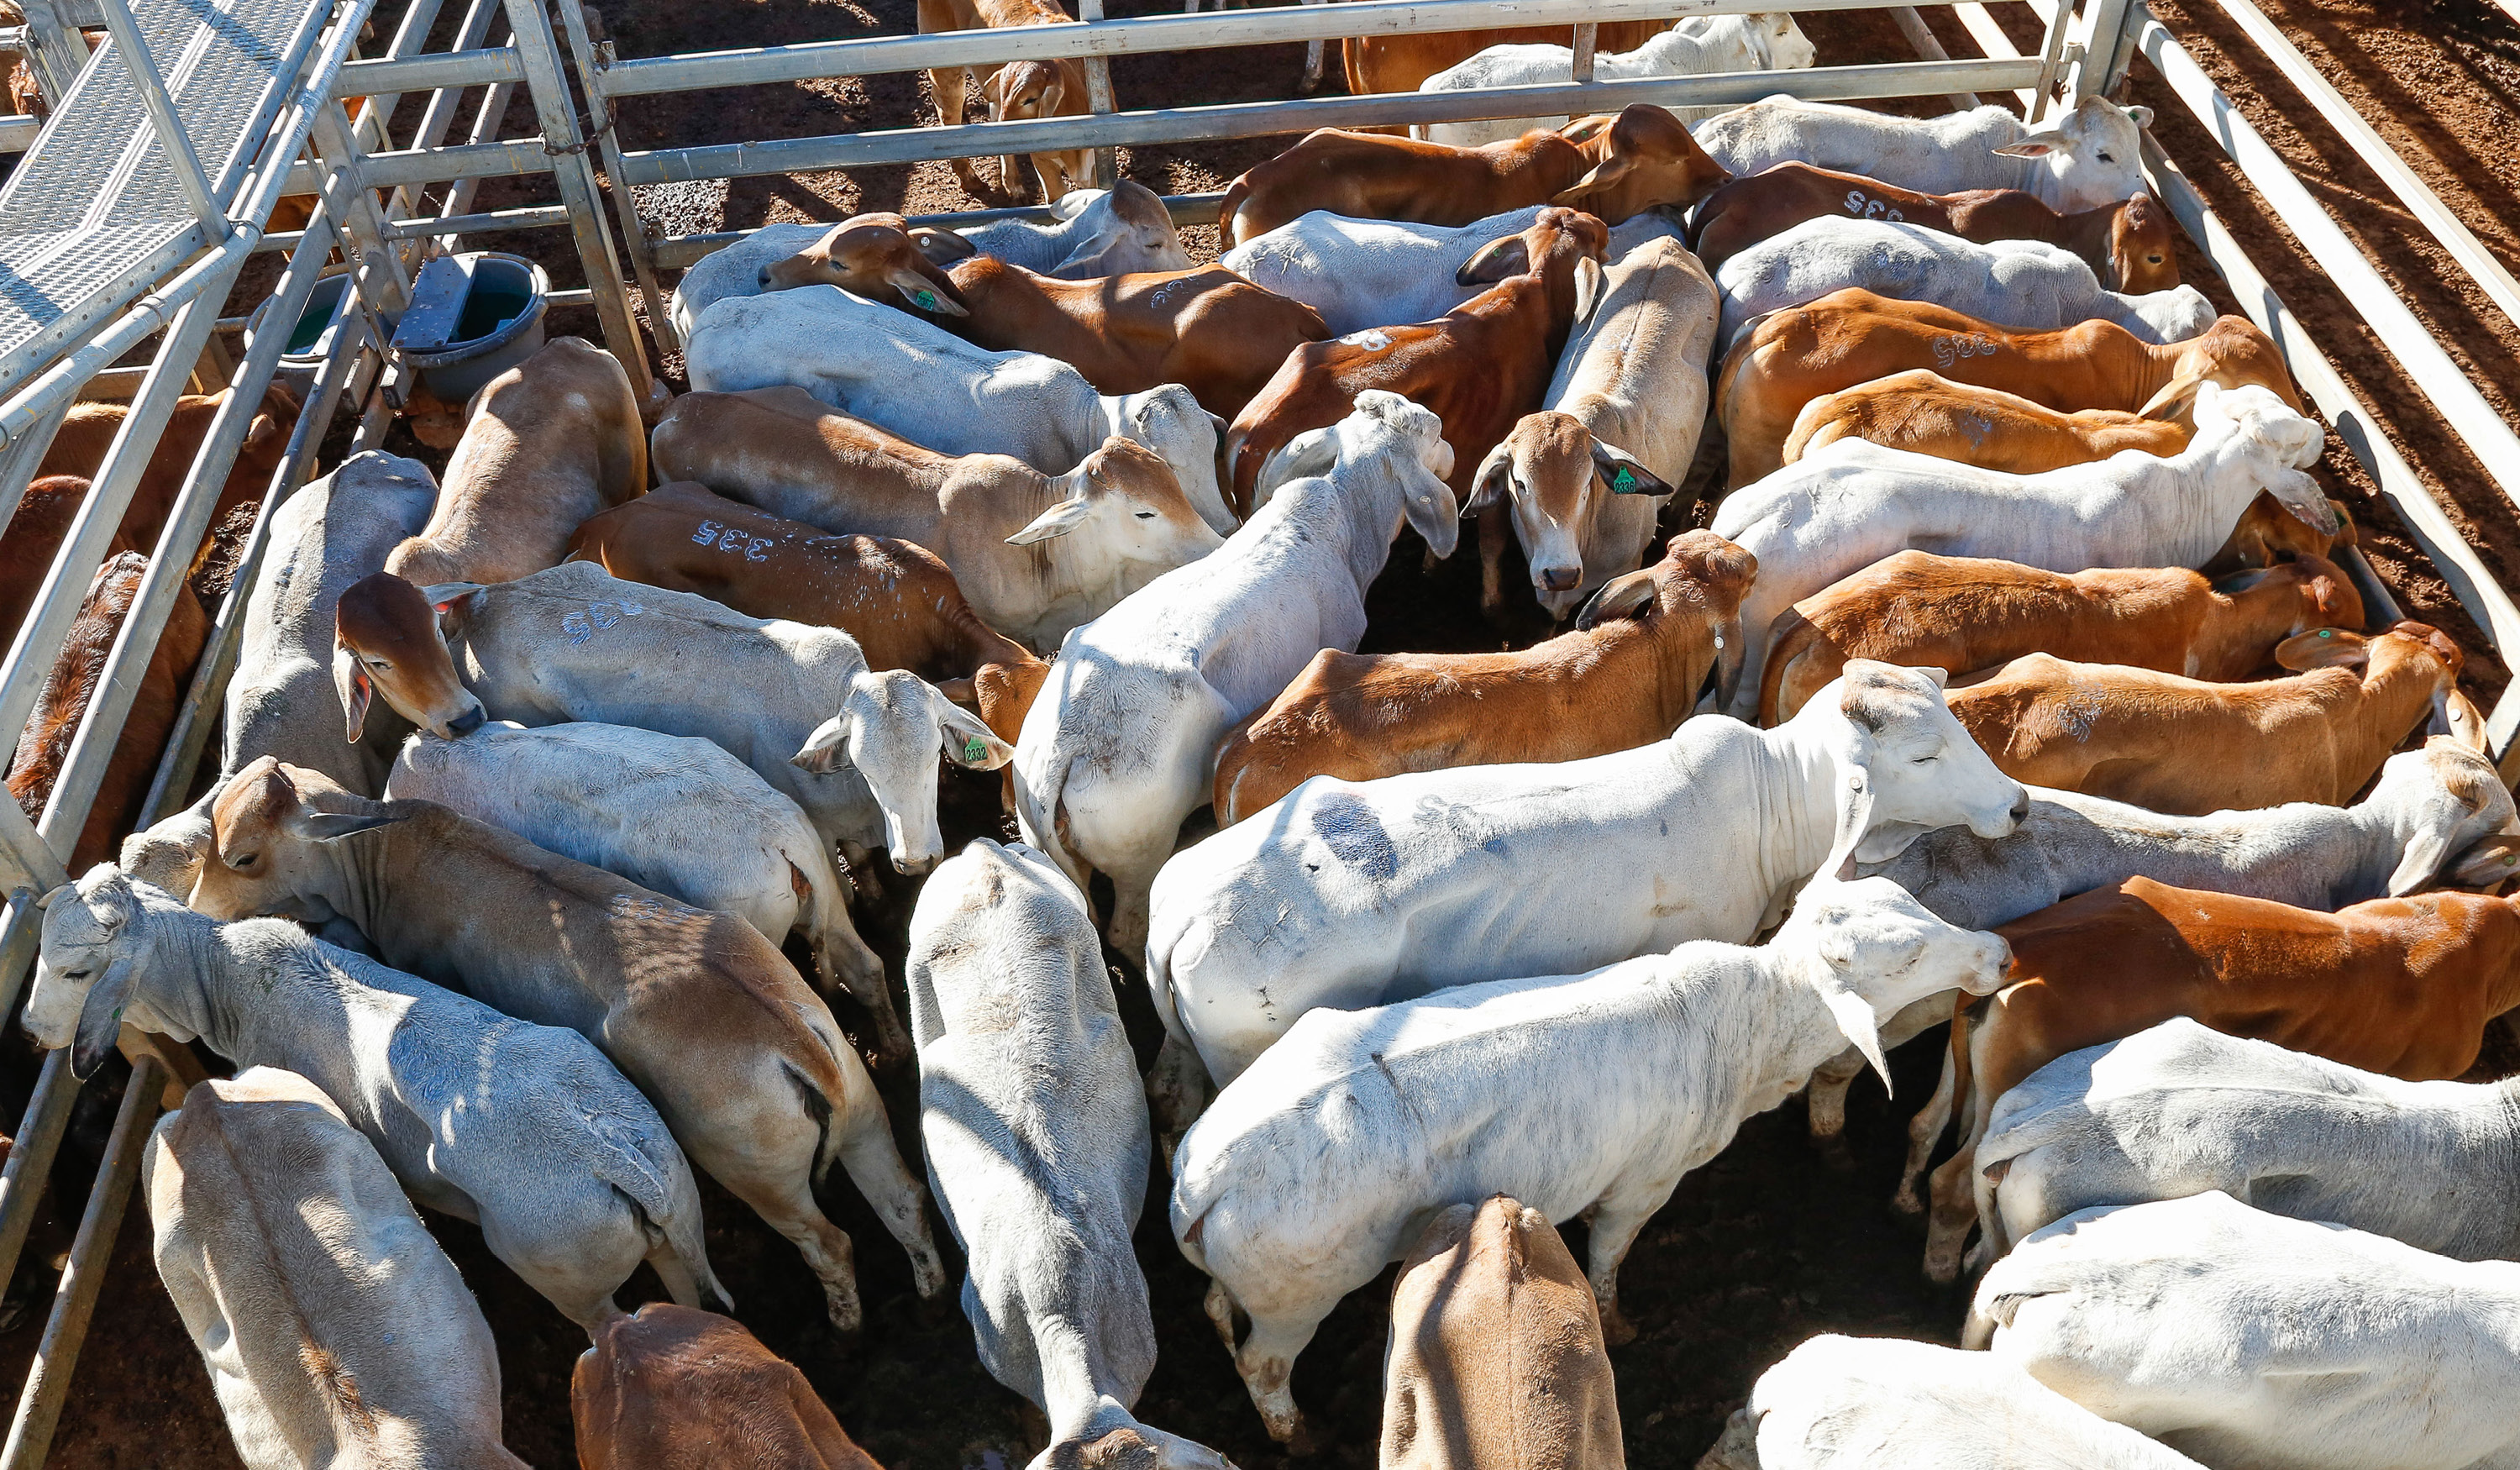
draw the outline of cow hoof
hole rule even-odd
[[[1602,1314],[1602,1335],[1605,1346],[1612,1347],[1624,1346],[1634,1341],[1638,1334],[1638,1329],[1617,1305],[1613,1303]]]
[[[1310,1458],[1320,1453],[1321,1444],[1314,1434],[1309,1420],[1299,1412],[1295,1416],[1288,1434],[1283,1441],[1288,1456],[1292,1458]]]

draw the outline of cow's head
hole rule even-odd
[[[896,869],[907,874],[925,873],[942,858],[944,845],[937,815],[938,753],[966,769],[996,770],[1012,759],[1014,750],[976,716],[956,706],[937,689],[904,670],[853,674],[837,714],[816,729],[790,760],[797,768],[820,775],[851,768],[866,781],[882,813],[887,847]]]
[[[214,843],[190,895],[191,908],[217,919],[235,919],[260,914],[293,917],[318,925],[338,916],[331,896],[345,891],[344,860],[332,846],[349,836],[406,820],[412,812],[351,793],[321,774],[263,756],[235,774],[212,806]]]
[[[1893,881],[1880,875],[1843,883],[1823,873],[1803,887],[1792,912],[1768,947],[1799,962],[1807,979],[1836,1020],[1841,1031],[1890,1086],[1879,1034],[1879,1024],[1909,1005],[1955,990],[1981,997],[2002,986],[2011,961],[2008,943],[1997,934],[1963,929],[1939,918]]]
[[[344,712],[346,739],[354,743],[360,739],[374,695],[381,694],[399,715],[442,738],[457,738],[478,728],[487,716],[478,698],[461,683],[446,642],[459,631],[479,589],[473,584],[443,584],[424,591],[398,576],[380,571],[345,589],[336,608],[337,636],[333,673]]]
[[[1756,64],[1751,69],[1782,70],[1807,68],[1816,65],[1817,48],[1802,31],[1790,11],[1744,15],[1740,18],[1747,43]]]
[[[1400,505],[1390,533],[1395,539],[1404,525],[1417,530],[1437,557],[1449,557],[1458,545],[1460,509],[1447,482],[1455,464],[1452,447],[1442,438],[1442,421],[1432,412],[1396,393],[1372,388],[1358,393],[1350,415],[1336,424],[1297,435],[1271,456],[1262,472],[1264,493],[1296,479],[1339,473],[1388,475],[1397,485]]]
[[[1578,631],[1631,619],[1680,638],[1694,636],[1681,629],[1702,630],[1709,641],[1718,709],[1731,705],[1746,653],[1739,607],[1755,579],[1758,564],[1753,554],[1709,530],[1688,531],[1672,538],[1661,560],[1650,566],[1608,580],[1578,616]],[[1686,620],[1675,626],[1666,619]]]
[[[2325,432],[2318,423],[2289,407],[2272,391],[2256,383],[2229,389],[2210,380],[2197,383],[2193,414],[2196,431],[2189,448],[2208,450],[2219,464],[2235,465],[2315,531],[2333,537],[2341,528],[2334,509],[2316,479],[2305,471],[2320,460]]]
[[[2141,129],[2148,127],[2154,115],[2146,106],[2122,107],[2103,98],[2090,96],[2057,120],[2055,127],[2030,134],[2018,142],[1993,150],[1996,154],[2036,160],[2048,176],[2048,187],[2036,191],[2053,206],[2066,212],[2094,208],[2129,198],[2143,186],[2140,164]]]
[[[2106,283],[2109,289],[2125,294],[2140,294],[2173,289],[2182,284],[2175,250],[2171,214],[2148,193],[2138,193],[2110,208],[2108,251],[2112,279]]]
[[[127,1019],[152,1032],[190,1042],[193,1034],[147,1012],[140,994],[140,982],[161,966],[152,961],[156,930],[149,911],[182,909],[171,895],[133,880],[111,864],[99,864],[75,883],[56,888],[42,899],[41,950],[22,1020],[25,1032],[44,1050],[72,1046],[72,1075],[85,1080],[114,1045],[120,1025]],[[163,967],[179,971],[192,962],[180,953],[167,958]]]
[[[1568,188],[1552,199],[1551,203],[1580,207],[1615,226],[1651,207],[1686,208],[1730,180],[1730,174],[1698,146],[1686,125],[1665,108],[1633,103],[1614,116],[1598,114],[1573,120],[1558,131],[1581,149],[1591,168]]]
[[[2389,896],[2403,896],[2439,882],[2459,887],[2493,887],[2520,872],[2520,815],[2489,757],[2449,735],[2434,735],[2419,749],[2392,755],[2384,765],[2374,788],[2355,812],[2380,824],[2393,837],[2402,856],[2386,881]]]
[[[1114,434],[1078,467],[1050,482],[1059,499],[1006,540],[1015,546],[1058,541],[1048,555],[1081,568],[1099,565],[1119,570],[1119,579],[1132,588],[1214,551],[1224,540],[1193,508],[1171,465],[1156,450]]]
[[[1189,270],[1192,264],[1160,197],[1135,180],[1121,179],[1109,190],[1072,190],[1049,205],[1052,214],[1079,233],[1068,254],[1048,272],[1054,277],[1082,280],[1121,274]]]
[[[1797,713],[1788,730],[1808,719],[1829,729],[1825,739],[1835,747],[1841,790],[1836,793],[1836,827],[1830,855],[1820,871],[1846,877],[1850,863],[1883,863],[1895,858],[1924,831],[1963,823],[1982,839],[2006,836],[2027,814],[2030,802],[2025,787],[2001,772],[1947,708],[1944,672],[1937,668],[1903,667],[1867,659],[1850,659],[1838,680]]]
[[[896,216],[861,216],[841,223],[799,253],[762,266],[756,282],[763,292],[815,285],[831,285],[866,299],[889,303],[920,314],[941,317],[968,317],[969,308],[949,275],[924,253]]]
[[[1675,490],[1626,451],[1597,438],[1570,415],[1551,410],[1526,415],[1481,465],[1462,512],[1465,517],[1506,506],[1529,565],[1532,584],[1541,605],[1558,620],[1571,614],[1599,581],[1588,575],[1582,550],[1588,534],[1614,496],[1641,496],[1657,505]]]

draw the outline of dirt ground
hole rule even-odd
[[[1764,1367],[1814,1332],[1838,1331],[1952,1340],[1961,1301],[1922,1282],[1916,1234],[1887,1209],[1908,1113],[1932,1090],[1935,1041],[1923,1038],[1892,1056],[1898,1101],[1868,1079],[1850,1099],[1851,1172],[1825,1168],[1806,1140],[1799,1103],[1752,1121],[1724,1156],[1689,1178],[1640,1239],[1623,1274],[1624,1301],[1643,1335],[1613,1354],[1632,1465],[1690,1464]],[[1002,1470],[1029,1459],[1013,1397],[980,1369],[957,1304],[914,1299],[904,1259],[837,1173],[826,1206],[856,1240],[870,1325],[859,1341],[835,1342],[820,1322],[820,1293],[791,1249],[705,1180],[710,1254],[747,1327],[803,1368],[856,1439],[893,1470]],[[2512,135],[2520,111],[2520,25],[2480,0],[2260,0],[2269,13],[2497,252],[2520,265]],[[2508,418],[2520,373],[2520,333],[2468,289],[2413,220],[2270,67],[2233,63],[2245,50],[2219,9],[2200,0],[2153,0],[2153,7],[2340,218]],[[78,1470],[235,1465],[206,1377],[149,1264],[147,1225],[128,1215],[50,1462]],[[2157,131],[2290,305],[2319,336],[2507,586],[2520,574],[2520,518],[2288,236],[2267,218],[2176,99],[2138,63],[2130,95],[2158,113]],[[1249,1470],[1282,1466],[1197,1306],[1201,1283],[1170,1244],[1159,1188],[1150,1187],[1138,1244],[1150,1280],[1161,1355],[1138,1411],[1148,1422],[1209,1443]],[[617,122],[627,147],[706,144],[890,126],[933,118],[922,76],[892,76],[628,102]],[[430,1219],[479,1299],[501,1344],[508,1444],[533,1465],[572,1463],[567,1376],[583,1340],[486,1252],[472,1226]],[[967,199],[941,164],[646,190],[641,202],[651,224],[680,234],[892,207],[916,215],[1009,201]],[[604,17],[624,57],[911,30],[913,0],[724,0],[713,6],[615,0]],[[1318,1464],[1372,1463],[1389,1275],[1342,1304],[1299,1362],[1293,1388],[1332,1442]],[[2321,472],[2365,528],[2364,549],[2410,615],[2441,623],[2470,648],[2469,690],[2489,701],[2508,677],[2338,444]],[[1373,592],[1368,647],[1493,648],[1502,637],[1476,616],[1468,557],[1426,577],[1407,545]],[[1121,105],[1223,103],[1292,95],[1298,46],[1115,62]],[[1211,191],[1286,141],[1259,139],[1174,149],[1122,149],[1123,171],[1164,194]],[[1906,59],[1912,53],[1881,17],[1804,16],[1824,66]],[[57,1174],[58,1198],[82,1199],[113,1102],[101,1088],[83,1101]],[[948,837],[998,831],[993,783],[966,778],[949,788]],[[914,885],[898,880],[866,934],[898,969]],[[562,287],[583,279],[562,232],[488,241],[541,258]],[[915,1078],[879,1075],[906,1156],[915,1159]],[[1158,1035],[1134,969],[1122,964],[1122,1003],[1144,1061]],[[38,1322],[0,1330],[0,1381],[21,1382],[34,1352]],[[489,180],[475,208],[548,201],[546,183]],[[2191,249],[2186,274],[2229,310],[2229,295]],[[1927,11],[1956,55],[1974,54],[1948,12]],[[552,330],[597,334],[591,311],[556,312]],[[27,1251],[37,1266],[66,1245],[68,1220]],[[644,1270],[622,1295],[627,1306],[661,1294]],[[16,1116],[24,1094],[0,1074],[0,1115]],[[530,111],[518,101],[504,136],[531,132]],[[1213,253],[1213,231],[1185,231],[1195,256]],[[1121,0],[1114,16],[1171,8]],[[1517,645],[1541,631],[1524,625],[1502,635]],[[388,447],[423,454],[399,429]]]

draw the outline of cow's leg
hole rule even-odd
[[[1239,1310],[1232,1295],[1220,1278],[1211,1277],[1210,1286],[1204,1297],[1203,1308],[1229,1356],[1238,1352],[1238,1332],[1236,1317]]]
[[[1292,1361],[1309,1343],[1321,1322],[1336,1299],[1307,1316],[1280,1317],[1252,1316],[1250,1328],[1236,1356],[1236,1365],[1270,1435],[1295,1456],[1310,1456],[1317,1448],[1308,1423],[1292,1398],[1290,1386]]]
[[[1837,1170],[1851,1169],[1853,1160],[1844,1136],[1847,1095],[1854,1081],[1867,1065],[1864,1056],[1856,1048],[1848,1047],[1816,1070],[1807,1087],[1809,1132],[1824,1163]]]
[[[1924,1260],[1924,1272],[1931,1281],[1947,1285],[1958,1279],[1961,1251],[1976,1218],[1974,1195],[1970,1183],[1977,1135],[1973,1128],[1958,1152],[1932,1175],[1931,1211]]]
[[[1910,1216],[1923,1215],[1925,1206],[1918,1189],[1933,1150],[1950,1124],[1956,1089],[1957,1070],[1948,1054],[1934,1093],[1908,1124],[1909,1148],[1899,1188],[1892,1201],[1895,1210]]]
[[[1181,1138],[1215,1097],[1216,1088],[1203,1062],[1193,1047],[1168,1032],[1145,1081],[1157,1143],[1168,1173]]]
[[[1637,1330],[1620,1310],[1617,1298],[1617,1271],[1644,1224],[1670,1195],[1669,1186],[1660,1190],[1611,1194],[1597,1204],[1590,1220],[1589,1277],[1599,1309],[1605,1345],[1618,1346],[1634,1340]]]
[[[890,1233],[911,1258],[916,1293],[924,1300],[943,1291],[947,1279],[924,1215],[925,1190],[906,1168],[893,1142],[882,1102],[862,1070],[853,1066],[852,1094],[846,1118],[833,1120],[841,1132],[837,1150],[840,1163]],[[863,1100],[855,1093],[863,1088]]]
[[[1481,612],[1492,619],[1503,615],[1505,607],[1501,577],[1501,565],[1508,538],[1510,533],[1509,511],[1503,506],[1481,512],[1476,521],[1481,570]]]
[[[697,1275],[668,1242],[659,1241],[646,1259],[663,1283],[672,1301],[679,1306],[698,1308],[703,1306]]]

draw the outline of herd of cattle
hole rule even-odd
[[[2138,187],[2143,110],[2089,100],[2038,130],[1998,108],[1921,121],[1777,98],[1695,122],[1648,105],[1484,142],[1318,132],[1232,184],[1218,264],[1192,269],[1161,203],[1138,185],[1064,193],[1053,222],[932,231],[888,215],[762,230],[693,267],[674,299],[693,386],[649,429],[614,360],[565,337],[481,390],[445,471],[366,453],[281,506],[226,701],[221,774],[204,796],[49,897],[25,1027],[85,1076],[133,1027],[234,1062],[158,1127],[143,1167],[158,1260],[248,1464],[507,1465],[490,1331],[410,1203],[478,1223],[489,1250],[593,1338],[573,1390],[585,1465],[868,1465],[798,1374],[739,1328],[706,1255],[696,1165],[797,1247],[842,1332],[862,1324],[850,1241],[815,1199],[836,1162],[936,1295],[952,1283],[927,1217],[929,1192],[968,1266],[962,1296],[986,1368],[1048,1418],[1041,1466],[1214,1469],[1223,1456],[1132,1417],[1155,1346],[1133,1232],[1151,1168],[1170,1170],[1170,1228],[1270,1435],[1305,1449],[1291,1365],[1330,1311],[1397,1260],[1380,1462],[1455,1468],[1624,1463],[1606,1348],[1632,1336],[1616,1274],[1644,1223],[1753,1116],[1807,1089],[1815,1138],[1841,1151],[1847,1088],[1889,1047],[1948,1021],[1953,1041],[1896,1205],[1930,1217],[1925,1272],[1980,1275],[1960,1351],[1821,1337],[1763,1376],[1708,1466],[2452,1467],[2520,1464],[2520,1093],[2455,1080],[2520,995],[2520,909],[2491,893],[2520,861],[2520,825],[2444,635],[2391,614],[2309,469],[2323,447],[2268,337],[2180,283],[2165,214]],[[1510,652],[1361,654],[1368,594],[1403,533],[1449,557],[1473,518],[1487,612],[1536,605],[1571,630]],[[944,842],[939,759],[996,772],[1022,844]],[[905,957],[877,954],[851,921],[878,854],[922,882]],[[1748,45],[1762,67],[1810,63],[1789,17],[1690,22],[1656,53]],[[877,1068],[916,1067],[925,1189],[832,1002],[844,995]],[[1120,1022],[1104,941],[1143,975],[1166,1039],[1144,1077]],[[675,1301],[624,1315],[614,1294],[644,1262]],[[1558,63],[1502,46],[1462,85]],[[1581,1270],[1552,1225],[1589,1222]]]

